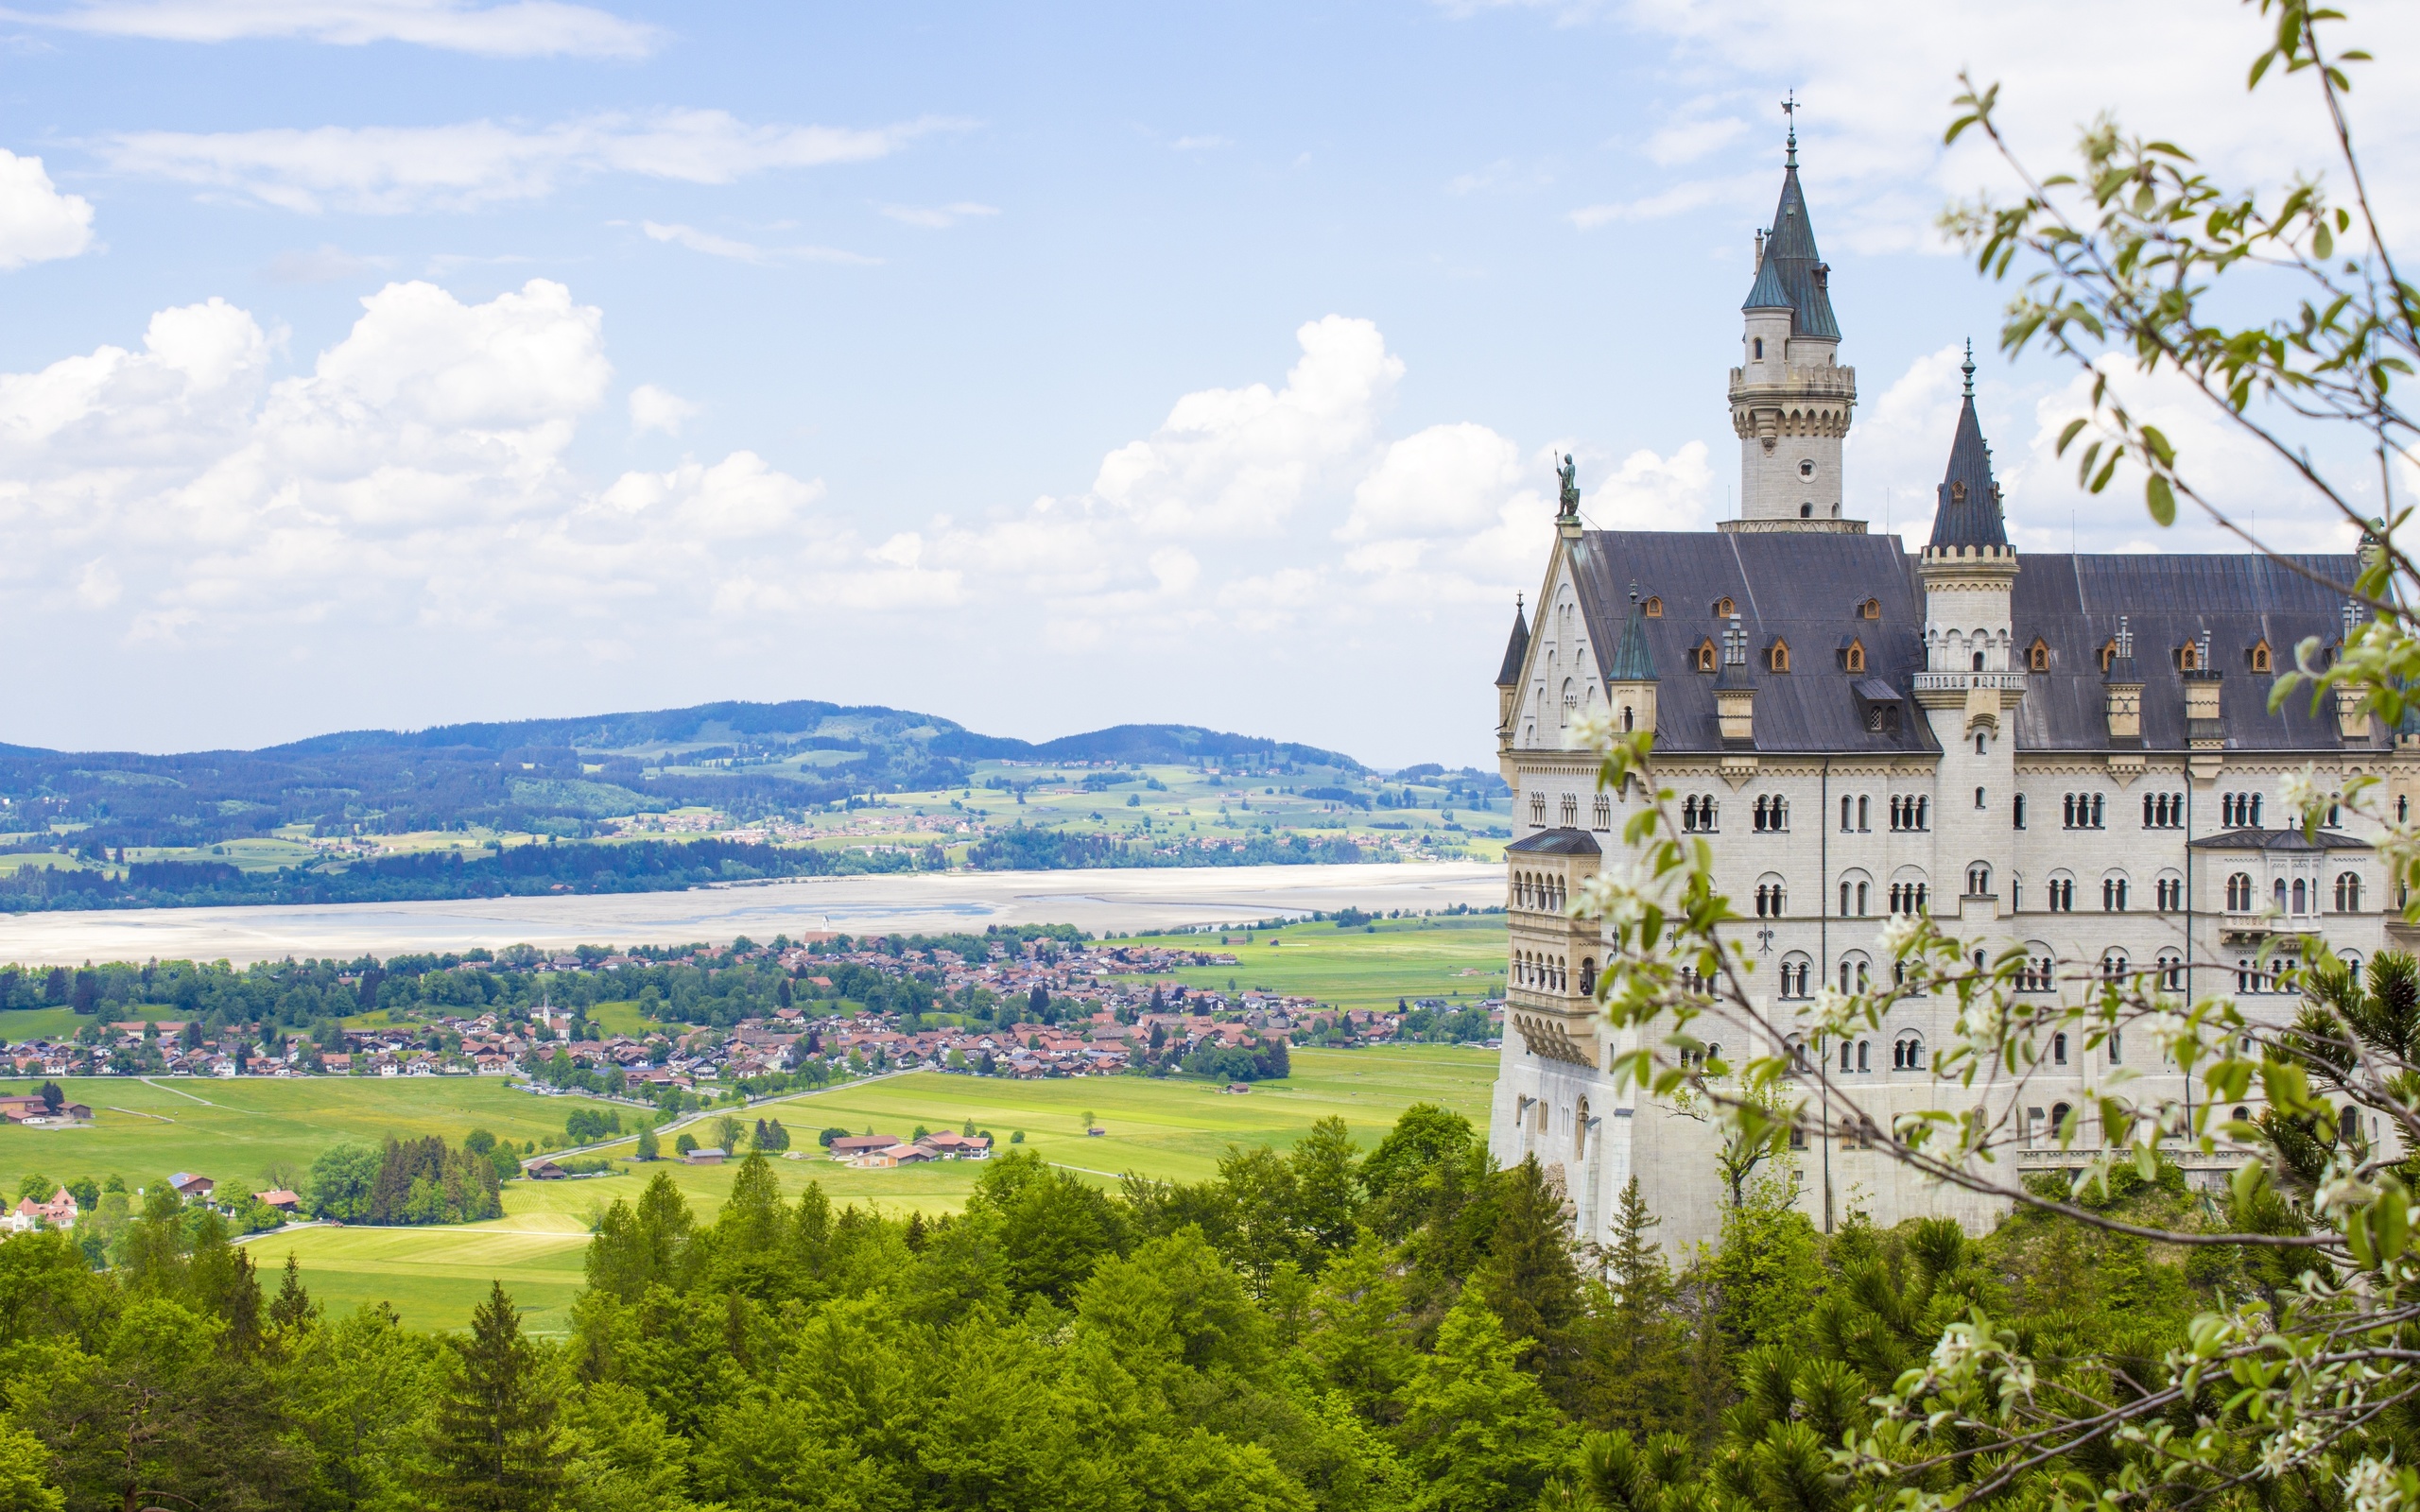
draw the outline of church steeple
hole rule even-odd
[[[1765,531],[1799,530],[1863,533],[1864,524],[1843,518],[1842,447],[1856,401],[1855,370],[1836,363],[1841,330],[1828,295],[1828,267],[1818,251],[1797,160],[1794,93],[1783,105],[1790,116],[1781,193],[1772,225],[1757,233],[1754,280],[1743,306],[1743,363],[1731,370],[1729,400],[1743,450],[1738,520],[1723,524],[1726,530]]]

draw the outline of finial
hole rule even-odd
[[[1796,167],[1795,111],[1799,108],[1793,87],[1781,104],[1789,122],[1786,166]]]
[[[1970,402],[1974,396],[1974,375],[1976,369],[1973,357],[1972,340],[1969,336],[1965,342],[1965,354],[1962,369],[1964,377],[1963,397]]]
[[[1516,616],[1525,610],[1525,595],[1516,592]]]

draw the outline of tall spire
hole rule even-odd
[[[1520,597],[1516,594],[1516,614],[1496,684],[1499,689],[1513,687],[1520,682],[1531,635],[1525,615],[1525,607]]]
[[[1964,375],[1964,390],[1948,465],[1938,493],[1937,509],[1928,546],[1948,548],[2008,545],[1999,491],[1992,472],[1989,447],[1981,436],[1973,389],[1974,366],[1970,339],[1962,370]]]
[[[1653,681],[1657,678],[1651,654],[1647,644],[1643,607],[1637,584],[1634,580],[1630,586],[1630,608],[1612,664],[1606,675],[1609,681]]]
[[[1772,228],[1766,236],[1754,284],[1742,306],[1743,310],[1789,308],[1793,313],[1792,336],[1837,341],[1841,335],[1828,299],[1828,268],[1817,249],[1798,175],[1794,116],[1799,105],[1793,94],[1782,103],[1789,119],[1784,183]]]

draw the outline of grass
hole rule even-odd
[[[820,1181],[836,1204],[873,1204],[890,1211],[955,1211],[962,1207],[981,1167],[968,1161],[861,1172],[822,1159],[813,1143],[815,1130],[830,1125],[908,1135],[917,1123],[956,1129],[970,1118],[1009,1148],[1026,1149],[1105,1186],[1123,1171],[1188,1181],[1211,1177],[1228,1145],[1288,1146],[1321,1117],[1340,1116],[1366,1148],[1413,1102],[1435,1101],[1483,1124],[1495,1065],[1492,1054],[1456,1047],[1407,1046],[1356,1051],[1297,1051],[1291,1078],[1234,1097],[1199,1082],[1119,1077],[1017,1082],[925,1073],[838,1088],[751,1110],[748,1117],[779,1116],[809,1159],[773,1162],[786,1193]],[[593,1215],[615,1198],[633,1199],[657,1171],[668,1172],[704,1221],[726,1199],[736,1167],[689,1167],[667,1160],[651,1167],[631,1163],[607,1177],[509,1185],[504,1218],[487,1224],[431,1229],[309,1228],[257,1240],[259,1264],[274,1271],[291,1249],[314,1296],[337,1308],[381,1298],[393,1304],[410,1327],[460,1327],[494,1278],[502,1278],[539,1332],[565,1332]],[[1082,1132],[1087,1112],[1107,1131],[1097,1138]]]
[[[457,1142],[473,1127],[485,1127],[501,1139],[561,1145],[567,1113],[588,1099],[542,1097],[512,1091],[499,1078],[433,1077],[217,1078],[60,1078],[68,1098],[92,1106],[96,1120],[91,1126],[56,1128],[0,1125],[0,1172],[45,1175],[55,1179],[119,1174],[132,1186],[143,1186],[176,1170],[198,1171],[232,1187],[255,1181],[273,1161],[305,1168],[320,1152],[342,1140],[441,1135]],[[0,1082],[0,1091],[30,1091],[42,1084],[38,1079]]]
[[[1435,997],[1461,1006],[1503,991],[1506,941],[1503,915],[1384,920],[1346,930],[1332,923],[1305,923],[1259,933],[1233,932],[1224,936],[1197,935],[1138,937],[1133,943],[1196,950],[1222,950],[1238,957],[1236,967],[1184,968],[1172,976],[1189,987],[1224,990],[1228,983],[1304,996],[1346,1008],[1393,1009],[1398,1000]]]
[[[87,1021],[78,1017],[70,1005],[62,1005],[44,1008],[10,1010],[0,1014],[0,1033],[12,1044],[38,1039],[59,1040],[72,1037]],[[152,1007],[143,1011],[159,1013],[172,1020],[178,1017],[173,1008]]]

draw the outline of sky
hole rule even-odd
[[[1961,68],[1996,82],[2016,151],[2052,172],[2096,112],[2183,143],[2225,181],[2269,186],[2331,163],[2306,80],[2243,89],[2260,17],[2227,1],[1750,5],[1746,0],[858,6],[446,0],[34,0],[0,10],[0,595],[14,641],[0,742],[74,748],[253,747],[324,731],[795,697],[911,708],[1027,739],[1145,720],[1193,723],[1333,747],[1378,765],[1488,763],[1504,633],[1545,570],[1558,453],[1576,455],[1587,517],[1603,527],[1708,529],[1731,508],[1738,460],[1724,398],[1755,232],[1779,192],[1784,93],[1796,91],[1804,181],[1861,398],[1848,447],[1847,511],[1922,541],[1958,407],[1960,342],[1976,338],[1979,399],[2021,550],[2223,549],[2205,525],[2157,531],[2125,486],[2088,500],[2049,451],[2085,380],[1996,348],[2007,286],[1983,280],[1934,228],[1945,204],[2011,183],[1978,138],[1942,146]],[[2278,468],[2156,382],[2135,390],[2221,497],[2290,549],[2342,549],[2345,536]],[[2354,104],[2392,238],[2420,203],[2411,119],[2390,109],[2420,80],[2420,13],[2379,9]]]

